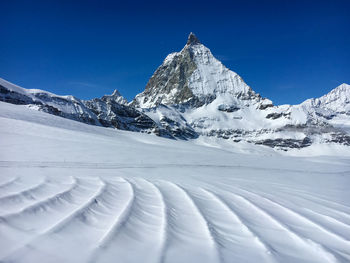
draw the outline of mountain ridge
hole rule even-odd
[[[154,73],[147,84],[145,90],[139,94],[130,103],[116,90],[110,95],[105,95],[100,98],[89,100],[80,100],[72,96],[60,96],[41,90],[26,90],[4,80],[0,79],[0,100],[11,103],[28,105],[33,108],[63,117],[91,124],[138,132],[154,133],[159,136],[176,139],[192,139],[202,136],[216,137],[231,140],[237,142],[244,141],[260,145],[283,149],[307,147],[313,143],[340,143],[350,146],[350,86],[344,83],[334,89],[320,98],[309,99],[297,105],[273,105],[272,101],[263,97],[248,86],[238,74],[230,70],[214,57],[209,49],[203,45],[195,35],[191,33],[183,49],[179,52],[174,52],[168,55]]]

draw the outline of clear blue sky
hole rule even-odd
[[[248,85],[265,97],[272,99],[275,104],[299,103],[308,98],[321,96],[342,83],[350,83],[350,1],[314,1],[310,0],[298,1],[166,1],[63,1],[28,1],[2,0],[0,4],[0,77],[26,88],[36,88],[43,89],[59,94],[71,94],[83,99],[88,99],[109,94],[116,88],[129,100],[143,90],[149,78],[161,63],[168,53],[181,50],[185,44],[189,32],[193,31],[204,44],[211,49],[212,53],[229,68],[241,75]]]

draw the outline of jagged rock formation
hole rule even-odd
[[[144,91],[136,96],[132,102],[128,103],[116,89],[112,95],[106,95],[101,98],[84,101],[71,96],[60,96],[41,90],[27,90],[0,79],[0,100],[11,103],[25,105],[52,114],[90,124],[132,131],[150,133],[169,138],[186,139],[193,139],[202,136],[217,137],[238,142],[242,141],[281,149],[300,148],[309,146],[314,143],[337,143],[350,146],[350,85],[343,84],[320,98],[307,100],[299,105],[288,105],[274,106],[271,100],[262,97],[248,86],[239,75],[227,68],[213,56],[209,49],[202,44],[195,35],[191,33],[184,48],[179,52],[172,53],[166,57],[162,64],[155,72],[148,82]]]
[[[167,56],[163,63],[156,71],[147,84],[144,92],[136,96],[131,105],[138,107],[153,107],[162,104],[167,105],[184,103],[195,97],[188,85],[188,80],[197,67],[193,60],[193,55],[189,47],[197,42],[192,43],[188,41],[187,45],[181,53],[173,53]]]
[[[237,74],[228,69],[212,55],[209,49],[202,45],[193,33],[190,33],[186,46],[179,52],[172,53],[166,57],[162,64],[155,72],[147,84],[145,91],[137,95],[130,104],[137,107],[146,108],[156,107],[161,104],[168,105],[185,104],[194,107],[200,107],[211,103],[215,100],[220,100],[229,106],[235,105],[243,101],[243,105],[250,100],[254,100],[257,108],[265,109],[273,105],[271,101],[263,98],[252,90]]]
[[[114,102],[119,104],[126,105],[128,104],[128,101],[121,95],[117,89],[110,95],[104,95],[101,99],[107,102]]]

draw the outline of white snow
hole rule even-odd
[[[322,107],[335,112],[341,112],[346,113],[346,112],[350,113],[350,85],[343,83],[337,87],[327,94],[319,98],[309,100],[304,103],[309,103],[314,107]]]
[[[151,135],[128,132],[88,125],[29,109],[25,107],[0,102],[0,262],[239,262],[350,262],[350,159],[349,148],[338,145],[317,145],[281,154],[271,148],[204,137],[191,141],[178,141],[165,139]],[[327,156],[322,154],[333,154],[338,156]]]
[[[163,63],[166,64],[171,62],[174,58],[174,57],[178,55],[178,52],[172,52],[174,53],[170,53],[164,60]]]
[[[216,59],[208,48],[201,44],[197,44],[190,47],[192,49],[194,61],[197,66],[197,68],[192,74],[189,80],[189,87],[194,94],[198,96],[214,94],[225,94],[227,98],[227,94],[233,95],[239,93],[247,93],[250,89],[248,85],[243,81],[241,77],[234,72],[225,67],[221,62]]]

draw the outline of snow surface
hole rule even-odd
[[[350,158],[349,149],[340,145],[313,145],[302,150],[294,150],[282,155],[270,148],[205,137],[189,141],[176,141],[145,134],[128,132],[88,125],[19,106],[0,102],[0,262],[255,262],[350,262]],[[338,156],[322,155],[333,153]]]
[[[234,95],[238,93],[247,93],[251,90],[249,86],[245,83],[239,75],[225,67],[222,63],[213,56],[211,52],[208,48],[201,44],[189,46],[185,46],[185,48],[191,48],[193,54],[193,58],[197,68],[192,74],[189,80],[189,87],[194,94],[198,96],[208,95],[229,94]]]

